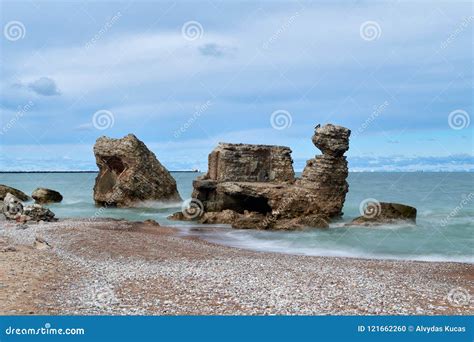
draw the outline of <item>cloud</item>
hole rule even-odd
[[[405,156],[395,156],[374,157],[370,156],[356,157],[348,157],[350,171],[360,172],[369,171],[373,172],[377,171],[394,172],[432,171],[457,172],[461,171],[466,172],[474,172],[474,157],[466,154],[460,154],[458,155],[453,155],[440,157],[436,156],[428,156],[424,157],[420,156],[415,156],[411,157]]]
[[[81,124],[75,127],[74,129],[79,131],[83,131],[92,130],[94,129],[94,127],[92,123],[85,123]]]
[[[214,43],[209,43],[199,47],[199,49],[200,53],[204,56],[221,57],[225,54],[225,49],[221,46],[218,45]]]
[[[53,96],[60,95],[60,92],[54,80],[48,77],[42,77],[40,78],[27,84],[28,89],[34,92],[39,95],[44,96]]]
[[[97,25],[90,25],[90,17],[83,12],[69,18],[63,30],[57,30],[41,21],[26,19],[41,16],[66,17],[74,8],[65,4],[63,14],[56,4],[44,4],[39,11],[8,2],[7,6],[19,11],[30,32],[35,32],[38,39],[5,45],[0,84],[2,118],[8,123],[32,97],[36,105],[2,139],[2,146],[38,142],[24,133],[41,131],[41,144],[91,144],[99,133],[90,122],[96,110],[107,109],[115,114],[115,124],[105,134],[120,137],[132,131],[145,141],[166,144],[163,155],[171,168],[193,167],[205,161],[217,138],[237,142],[283,144],[293,147],[295,160],[301,157],[300,169],[315,150],[309,138],[314,124],[331,122],[354,129],[365,128],[352,139],[350,154],[386,155],[392,153],[424,155],[441,155],[472,152],[472,139],[466,131],[453,131],[447,124],[447,115],[458,107],[472,113],[470,30],[466,28],[449,43],[449,49],[441,49],[441,44],[456,31],[469,9],[468,4],[414,3],[395,2],[389,7],[362,2],[347,9],[339,4],[307,4],[303,7],[280,2],[265,6],[250,3],[220,4],[222,12],[211,6],[165,6],[158,3],[139,2],[130,7],[122,7],[121,2],[87,3],[83,8],[97,20]],[[181,28],[191,12],[201,22],[205,33],[199,40],[191,42],[183,38]],[[279,109],[289,111],[293,119],[292,128],[282,131],[271,130],[269,119],[272,112]],[[360,25],[368,20],[377,20],[382,30],[380,40],[366,41],[360,35]],[[199,106],[208,101],[213,103],[180,137],[181,144],[167,144],[168,140],[176,141],[172,135],[191,119]],[[108,15],[119,12],[124,17],[91,44]],[[195,139],[208,140],[196,155]],[[374,116],[374,108],[386,102],[391,103]],[[161,8],[164,14],[156,26],[157,14]],[[419,143],[427,140],[434,136],[437,143]],[[11,87],[19,79],[23,80],[19,87]],[[39,149],[39,155],[50,155]],[[340,16],[345,9],[350,15]]]

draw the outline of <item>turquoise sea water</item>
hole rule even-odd
[[[38,186],[51,188],[60,191],[64,197],[63,203],[49,205],[58,217],[110,217],[134,220],[154,219],[163,224],[176,226],[185,234],[197,234],[208,240],[237,247],[259,250],[298,254],[376,258],[474,262],[474,173],[351,173],[349,177],[350,189],[346,199],[343,221],[333,223],[330,229],[312,229],[290,232],[280,232],[245,230],[236,230],[224,225],[210,226],[197,230],[194,224],[169,221],[165,218],[172,213],[181,210],[181,204],[165,205],[154,202],[144,203],[141,207],[130,209],[111,208],[98,210],[93,201],[92,190],[96,173],[58,173],[8,174],[2,173],[0,177],[0,183],[15,187],[29,194]],[[418,210],[417,226],[402,225],[370,228],[341,227],[344,223],[359,215],[359,204],[369,197],[380,201],[397,202],[415,206]],[[178,185],[179,192],[184,199],[190,198],[192,190],[192,181],[199,173],[173,173]]]

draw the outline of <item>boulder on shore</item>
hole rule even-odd
[[[34,205],[26,206],[24,208],[23,213],[20,219],[20,221],[26,222],[29,221],[37,221],[35,222],[41,221],[50,222],[57,221],[56,217],[55,219],[55,214],[49,209],[42,206],[38,204],[32,204]]]
[[[30,199],[28,195],[27,195],[23,192],[17,189],[10,187],[6,185],[0,184],[0,200],[4,200],[4,199],[8,192],[9,193],[13,195],[22,201],[27,201]]]
[[[38,188],[33,191],[32,196],[36,203],[40,204],[53,203],[61,202],[63,198],[63,196],[58,192],[57,191],[45,188]]]
[[[114,139],[106,137],[100,137],[94,146],[94,152],[99,172],[96,178],[94,189],[94,200],[97,205],[106,206],[131,207],[139,202],[149,200],[172,202],[173,201],[182,201],[177,190],[176,182],[169,172],[157,159],[154,153],[149,150],[134,134],[130,134],[120,139]]]
[[[364,209],[364,215],[356,218],[346,225],[351,226],[374,226],[386,224],[394,224],[404,222],[402,223],[416,224],[417,209],[407,205],[397,203],[381,202],[370,202]]]
[[[223,223],[230,224],[235,228],[276,229],[297,229],[305,227],[327,227],[331,219],[340,217],[348,188],[347,178],[348,172],[346,157],[342,155],[349,149],[350,129],[329,124],[324,126],[317,126],[313,138],[315,144],[324,153],[308,161],[300,179],[295,179],[292,164],[291,151],[288,147],[280,146],[237,144],[228,144],[220,143],[209,156],[209,166],[207,174],[197,178],[193,183],[193,201],[201,204],[202,209],[199,215],[189,215],[178,213],[169,218],[185,220],[191,219],[203,223]]]
[[[47,222],[56,221],[54,213],[50,210],[38,204],[28,205],[30,206],[24,206],[22,202],[12,194],[8,193],[5,197],[3,201],[3,206],[2,210],[4,215],[7,220],[14,220],[18,222],[37,221],[45,221]]]
[[[22,203],[17,197],[10,193],[7,193],[4,198],[3,201],[3,206],[2,210],[5,217],[9,220],[16,220],[23,212],[23,205]]]

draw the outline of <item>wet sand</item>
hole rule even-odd
[[[75,315],[95,314],[128,315],[327,315],[370,315],[385,314],[450,315],[455,314],[470,315],[474,314],[474,265],[461,263],[372,260],[304,256],[250,251],[213,244],[194,237],[183,236],[174,229],[150,224],[111,220],[66,219],[55,223],[30,224],[24,230],[18,224],[0,221],[0,314]],[[50,246],[41,243],[34,246],[35,237],[43,238]]]

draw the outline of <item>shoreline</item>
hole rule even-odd
[[[397,257],[389,255],[366,256],[362,256],[350,254],[344,255],[335,255],[313,254],[308,253],[282,250],[274,250],[261,248],[250,245],[237,245],[230,242],[225,242],[211,241],[200,235],[182,231],[184,226],[175,225],[171,225],[168,227],[176,229],[184,237],[194,237],[204,242],[220,246],[239,249],[261,253],[268,253],[281,254],[293,256],[302,256],[324,258],[330,258],[353,259],[362,261],[366,260],[371,261],[418,262],[435,263],[446,263],[467,264],[474,265],[474,261],[468,260],[447,260],[441,255],[437,255],[435,256],[441,259],[437,260],[432,260],[427,257],[424,259],[418,259],[410,257]],[[211,230],[215,229],[215,224],[197,224],[200,226],[191,228],[191,231],[200,230]],[[229,229],[236,230],[229,225],[217,224],[220,226],[229,226]],[[331,227],[326,229],[336,229],[341,227]],[[244,231],[250,231],[253,229],[244,229]],[[364,229],[374,229],[372,228],[361,228]],[[313,228],[308,228],[308,230],[315,229]],[[301,232],[299,231],[294,231],[294,233]]]
[[[0,300],[1,314],[43,314],[178,315],[371,315],[426,314],[431,315],[474,314],[473,300],[459,303],[453,300],[453,294],[474,293],[474,265],[465,263],[360,259],[339,257],[321,257],[254,251],[219,245],[194,236],[184,236],[175,228],[144,223],[109,219],[94,220],[80,219],[66,219],[53,223],[31,224],[24,230],[6,220],[0,232],[0,263],[5,271],[0,277],[1,290]],[[40,237],[51,246],[39,243],[33,247],[36,237]]]

